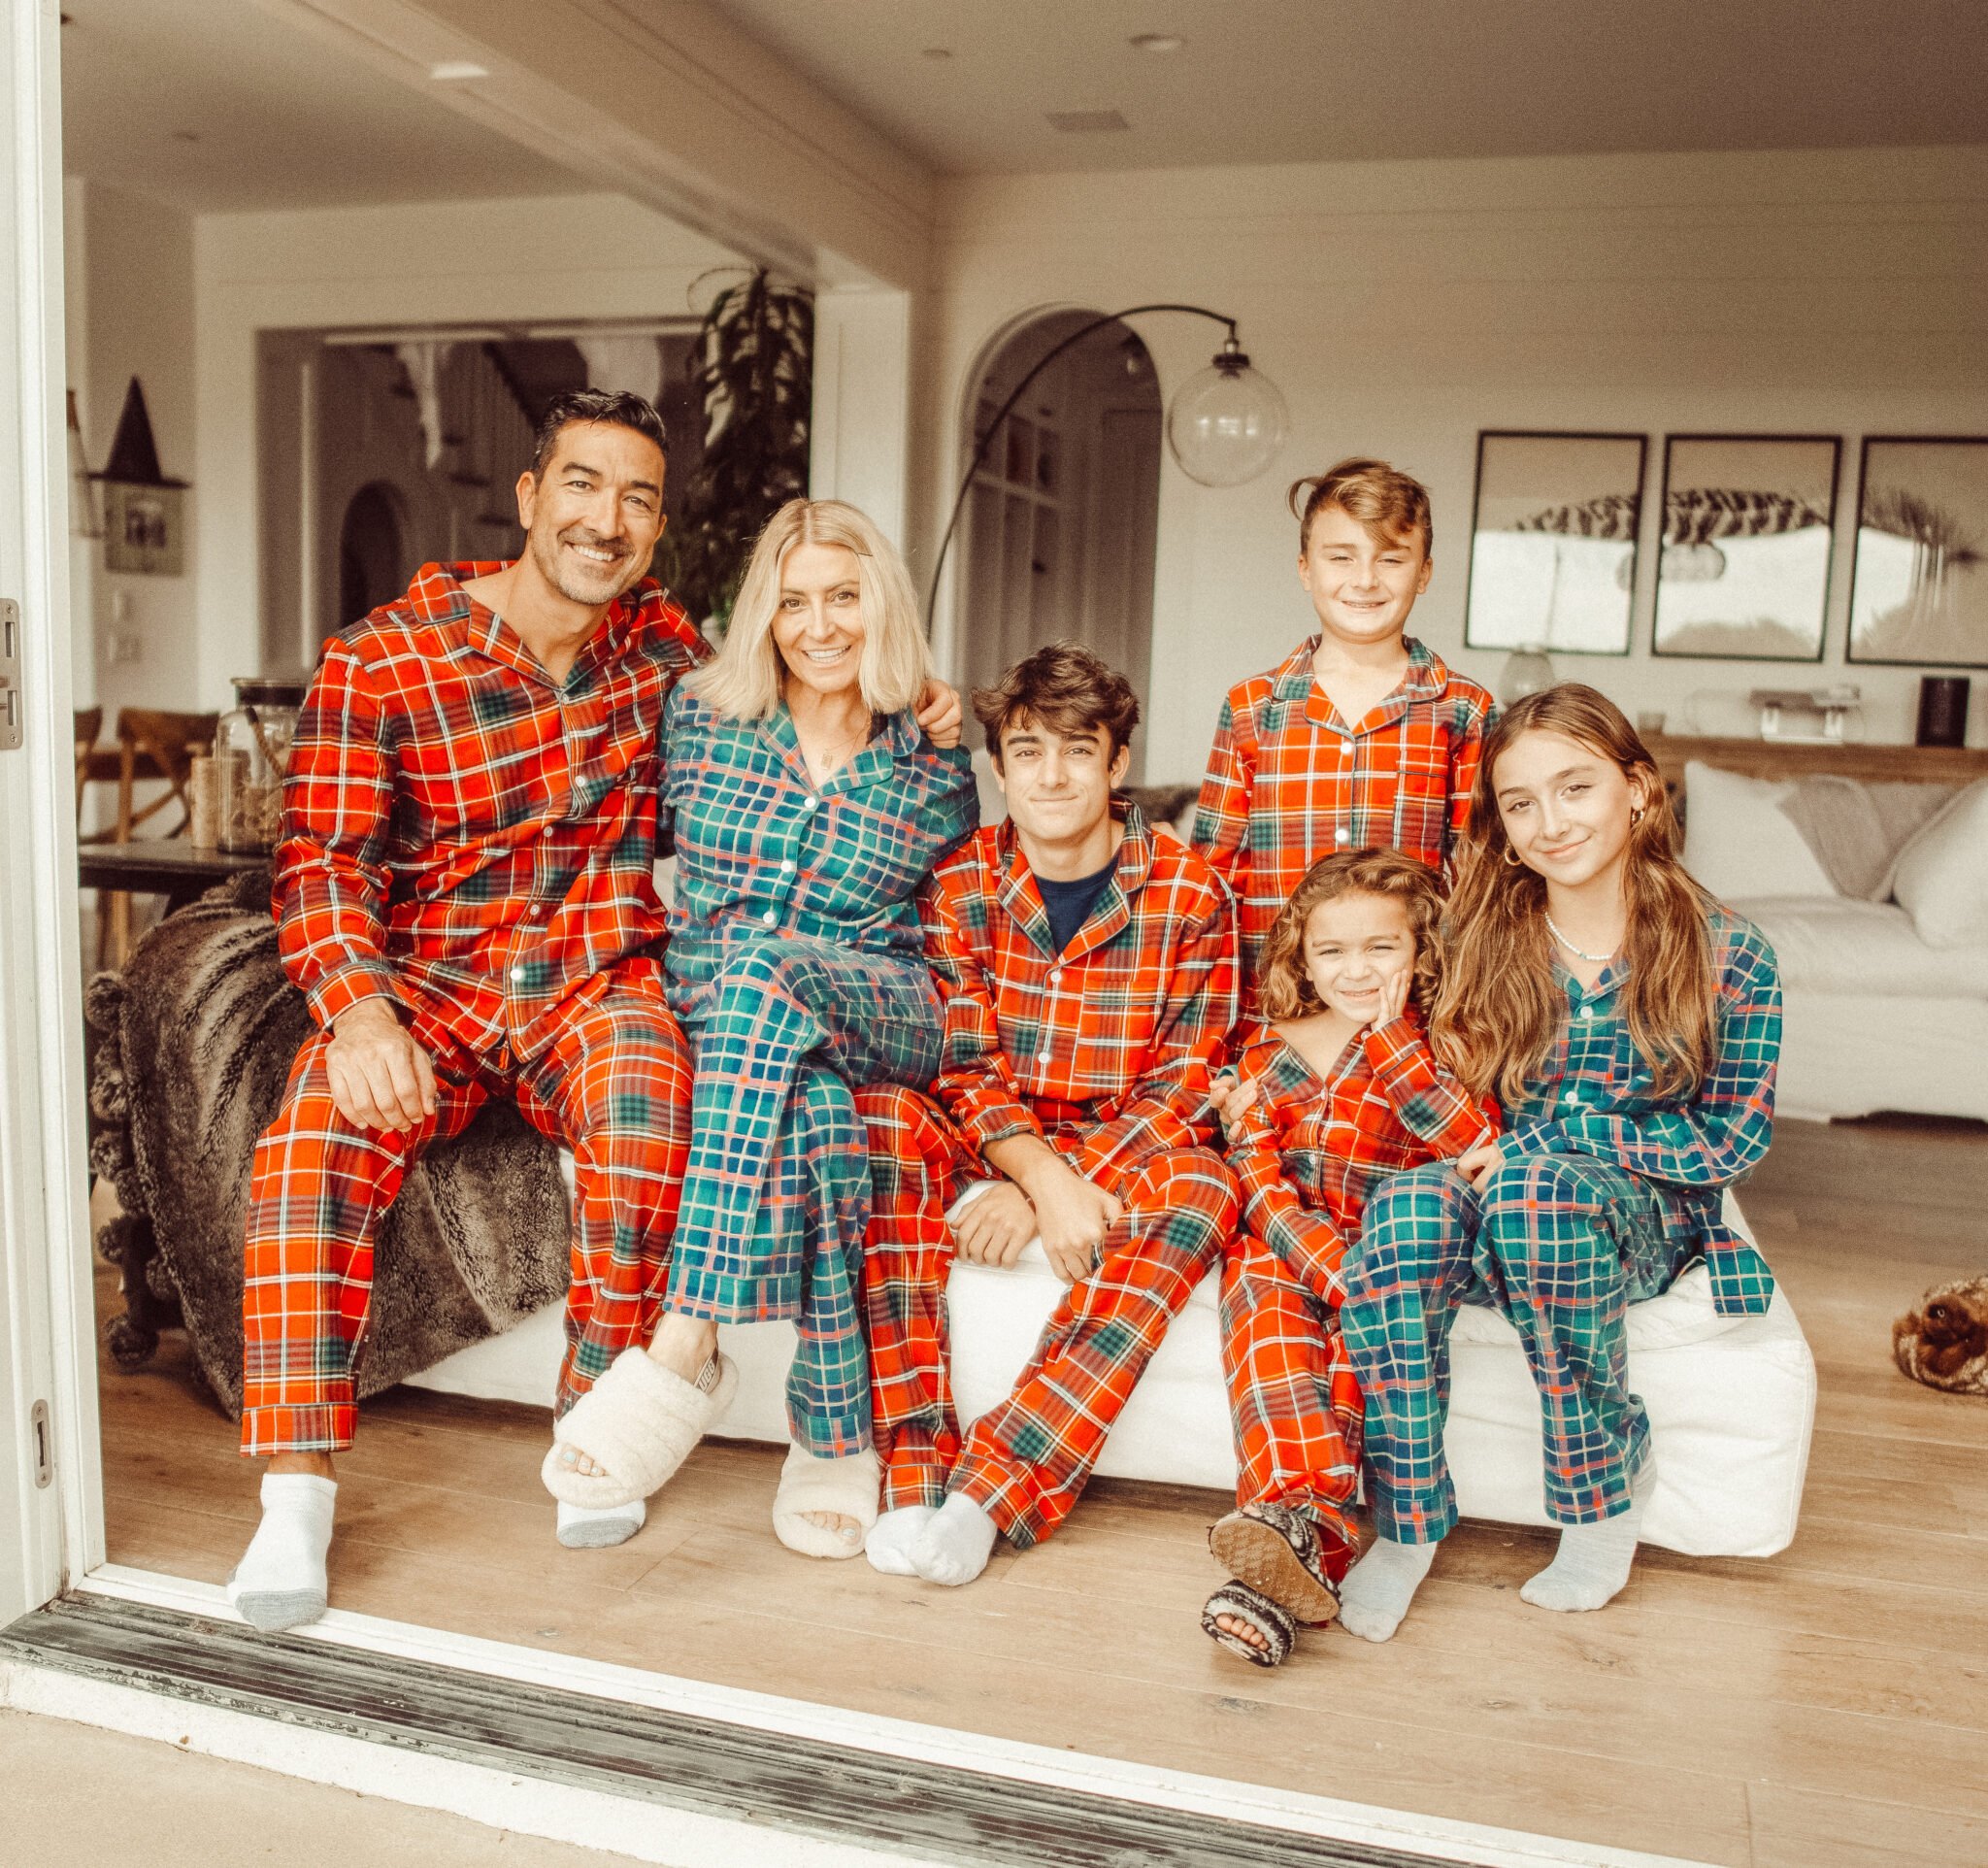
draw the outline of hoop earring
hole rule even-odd
[[[1511,847],[1508,844],[1503,856],[1503,863],[1508,867],[1517,867],[1521,866],[1520,862]]]

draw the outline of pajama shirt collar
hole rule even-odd
[[[1136,803],[1113,797],[1110,811],[1123,831],[1114,876],[1100,894],[1086,919],[1065,947],[1058,949],[1039,885],[1011,820],[1004,820],[999,829],[999,854],[1004,874],[996,896],[1000,905],[1046,956],[1072,961],[1110,943],[1131,923],[1133,899],[1152,873],[1155,837]]]
[[[1414,703],[1441,699],[1452,678],[1445,664],[1420,641],[1409,636],[1403,639],[1410,665],[1401,684],[1358,722],[1342,722],[1317,685],[1311,665],[1322,635],[1312,634],[1272,675],[1272,695],[1276,699],[1305,703],[1309,714],[1319,722],[1350,731],[1378,731],[1394,725],[1404,717]]]

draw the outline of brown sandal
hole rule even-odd
[[[1339,1616],[1340,1598],[1326,1568],[1324,1547],[1317,1523],[1309,1517],[1277,1503],[1260,1503],[1228,1514],[1209,1529],[1209,1545],[1217,1561],[1242,1583],[1278,1604],[1300,1622],[1317,1625],[1330,1622]]]

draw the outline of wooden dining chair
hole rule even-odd
[[[91,778],[91,755],[95,751],[103,721],[102,706],[74,710],[77,830],[82,831],[83,805],[86,787]]]
[[[178,806],[180,819],[169,829],[153,829],[146,834],[173,838],[185,834],[192,817],[189,784],[193,755],[211,751],[218,722],[218,713],[197,714],[166,710],[123,708],[117,717],[118,792],[115,842],[130,842],[138,829]],[[129,893],[109,890],[99,900],[99,963],[121,968],[128,955],[131,938]],[[158,782],[164,788],[141,807],[135,801],[138,786],[149,782]]]

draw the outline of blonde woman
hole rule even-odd
[[[776,1532],[788,1547],[817,1557],[854,1557],[877,1512],[879,1470],[871,1447],[868,1357],[861,1323],[861,1249],[870,1210],[868,1144],[851,1086],[894,1083],[923,1088],[940,1065],[941,1017],[912,898],[932,867],[974,830],[978,817],[969,754],[934,746],[911,710],[933,684],[931,659],[903,562],[866,516],[842,502],[794,500],[777,514],[756,545],[719,655],[685,678],[665,713],[664,821],[673,820],[678,867],[664,990],[696,1053],[691,1146],[660,1323],[647,1352],[630,1351],[558,1423],[545,1480],[557,1498],[639,1524],[643,1505],[726,1406],[737,1377],[715,1347],[718,1323],[791,1318],[800,1335],[787,1391],[792,1444],[773,1508]]]

